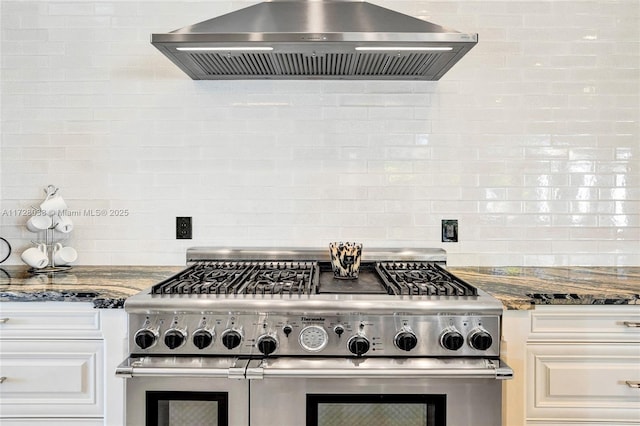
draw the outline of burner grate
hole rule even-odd
[[[425,262],[380,262],[376,267],[389,294],[408,295],[453,296],[476,296],[478,292],[476,288],[456,277],[437,264]]]
[[[318,268],[316,262],[261,262],[239,261],[231,262],[208,261],[196,263],[182,272],[158,284],[152,288],[152,294],[308,294],[315,293],[317,289],[317,282]]]

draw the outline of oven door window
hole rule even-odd
[[[364,394],[355,395],[351,394],[307,394],[307,426],[446,426],[446,395],[430,395]]]
[[[147,391],[146,396],[146,426],[228,426],[228,394],[224,392],[181,392]]]

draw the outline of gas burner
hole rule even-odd
[[[477,289],[456,277],[435,263],[419,262],[381,262],[378,266],[379,272],[387,288],[389,294],[443,296],[477,296]]]
[[[296,293],[305,294],[305,288],[303,282],[298,283],[282,281],[283,282],[277,282],[265,280],[258,280],[256,281],[247,283],[242,292],[244,294],[273,294]]]
[[[309,294],[314,287],[314,276],[317,275],[317,264],[314,262],[259,262],[254,272],[247,277],[244,284],[239,288],[237,292],[243,294]]]
[[[245,294],[307,294],[309,288],[308,281],[311,278],[306,269],[301,270],[297,269],[279,269],[284,265],[268,265],[277,269],[271,269],[259,270],[250,277],[247,278],[246,282],[238,292]]]
[[[238,294],[248,295],[289,294],[306,295],[315,294],[322,290],[318,284],[321,268],[318,262],[293,261],[205,261],[196,263],[179,274],[154,286],[152,290],[152,294],[217,294],[221,295]],[[363,285],[378,285],[381,292],[391,295],[441,296],[476,296],[478,292],[475,288],[456,277],[435,263],[423,262],[405,262],[386,261],[376,263],[374,282],[369,282],[362,277]],[[348,287],[342,282],[335,291],[339,292],[344,291]],[[319,280],[326,285],[332,285],[330,282]]]
[[[152,288],[152,293],[157,294],[226,294],[233,293],[233,289],[237,287],[242,281],[242,277],[251,271],[252,265],[239,262],[203,262],[191,266],[175,276],[156,285]]]
[[[315,291],[315,282],[314,278],[317,274],[317,264],[313,262],[254,262],[248,261],[226,262],[208,261],[195,264],[179,274],[154,286],[152,290],[152,294],[286,294],[309,294]]]

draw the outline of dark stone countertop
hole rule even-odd
[[[503,302],[506,309],[517,310],[533,309],[537,305],[598,305],[631,304],[640,305],[640,267],[448,267],[449,271],[471,284],[491,294]],[[48,301],[91,302],[97,308],[122,308],[126,298],[165,279],[182,270],[186,266],[74,266],[65,272],[41,274],[31,274],[25,266],[0,266],[0,301]]]
[[[92,302],[95,308],[122,308],[126,298],[167,278],[185,268],[185,266],[74,266],[64,272],[46,273],[31,273],[26,266],[0,266],[0,301],[51,301]]]
[[[640,305],[640,267],[581,267],[577,266],[557,267],[510,267],[449,267],[448,270],[469,283],[486,291],[501,300],[506,309],[517,310],[525,310],[534,309],[536,305],[636,305]]]

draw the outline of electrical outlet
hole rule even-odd
[[[442,242],[458,242],[458,220],[453,219],[451,220],[442,220]]]
[[[176,217],[176,239],[192,239],[192,217]]]

